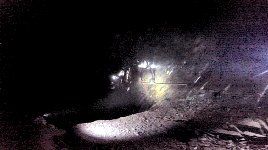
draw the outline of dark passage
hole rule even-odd
[[[109,75],[119,69],[125,62],[126,57],[133,59],[135,54],[131,54],[131,47],[136,39],[140,37],[142,33],[149,29],[157,30],[158,28],[179,26],[186,31],[196,30],[200,30],[215,19],[220,16],[220,9],[224,9],[222,5],[212,1],[206,3],[194,1],[186,2],[182,2],[175,5],[171,4],[158,5],[144,4],[89,4],[72,2],[66,1],[62,2],[46,1],[34,1],[31,3],[26,1],[21,4],[12,1],[6,13],[12,13],[14,17],[3,18],[12,21],[5,23],[2,31],[6,37],[2,37],[6,42],[3,48],[4,58],[4,62],[7,66],[3,83],[4,89],[4,99],[12,109],[26,111],[41,111],[54,110],[93,103],[99,98],[104,97],[109,90]],[[121,44],[116,38],[121,35]]]
[[[10,133],[4,132],[0,139],[0,149],[19,143],[12,149],[25,149],[29,148],[36,149],[38,144],[44,146],[52,144],[42,144],[43,140],[47,142],[56,141],[59,147],[68,147],[62,143],[62,131],[56,127],[66,130],[68,134],[67,140],[74,148],[78,143],[83,145],[83,141],[78,141],[70,129],[76,124],[91,121],[113,119],[132,114],[149,109],[152,103],[142,103],[136,93],[126,94],[127,92],[120,89],[112,97],[119,97],[110,103],[108,98],[111,94],[110,75],[116,73],[124,67],[129,66],[137,61],[138,57],[135,50],[138,41],[152,41],[148,47],[158,47],[163,48],[163,54],[165,47],[168,47],[163,39],[157,39],[157,35],[163,35],[167,32],[171,33],[179,28],[180,35],[186,35],[185,38],[197,35],[200,33],[211,32],[212,24],[233,13],[237,4],[215,0],[201,1],[193,0],[174,3],[105,3],[91,3],[71,1],[33,0],[12,1],[0,3],[0,64],[1,71],[0,84],[0,110],[0,131],[13,131]],[[202,84],[208,79],[209,73],[200,78]],[[41,126],[44,118],[48,122],[46,127]],[[118,107],[104,107],[104,102]],[[177,132],[170,134],[170,138],[176,138]],[[41,115],[51,112],[50,116],[42,118]],[[221,52],[218,56],[232,57]],[[219,94],[214,96],[216,100],[220,99],[221,95]],[[188,140],[191,136],[186,131],[185,135]],[[196,67],[200,61],[195,60],[189,66],[197,62]],[[57,137],[52,140],[45,136]],[[187,47],[187,43],[179,48]],[[165,109],[170,107],[168,103]],[[5,141],[12,141],[11,144]],[[174,66],[178,62],[174,61]],[[35,143],[38,139],[40,143]]]

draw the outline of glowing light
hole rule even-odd
[[[149,83],[151,84],[155,84],[154,80],[151,79]]]
[[[152,65],[151,63],[150,68],[154,69],[158,67],[157,65],[153,64]]]
[[[124,76],[125,73],[122,69],[118,74],[118,76]]]
[[[138,85],[144,95],[150,100],[157,103],[162,101],[168,98],[173,98],[177,96],[179,97],[182,93],[183,89],[181,93],[177,90],[179,85],[179,88],[183,88],[187,87],[187,84],[182,83],[174,81],[174,77],[170,75],[174,72],[175,66],[166,66],[163,64],[159,65],[153,64],[149,65],[146,69],[140,70],[142,71],[142,78],[141,82],[138,83]]]
[[[49,117],[51,114],[50,113],[46,113],[42,116],[47,117]]]
[[[158,65],[152,64],[151,63],[147,61],[143,61],[142,63],[138,65],[139,68],[143,68],[146,69],[144,68],[149,69],[155,69],[159,67]]]
[[[148,62],[144,61],[142,63],[137,66],[140,68],[147,68],[148,66]]]
[[[175,65],[161,64],[162,65],[156,64],[145,60],[140,62],[139,63],[137,67],[142,69],[138,69],[139,73],[140,74],[134,74],[134,75],[138,75],[138,79],[136,83],[134,85],[139,87],[145,96],[152,100],[152,101],[157,102],[161,101],[173,95],[179,95],[179,94],[175,89],[179,86],[186,86],[188,85],[179,82],[173,81],[172,83],[172,81],[174,77],[170,74],[174,73]],[[120,70],[119,73],[115,74],[116,75],[111,76],[112,81],[116,82],[114,83],[121,82],[117,84],[120,86],[121,83],[132,83],[132,75],[131,68],[126,69],[128,70]],[[126,91],[130,91],[130,86],[126,87]],[[196,82],[198,81],[200,77],[196,80]],[[123,76],[124,78],[121,77]]]
[[[168,94],[166,93],[172,93],[172,90],[169,84],[164,84],[167,83],[168,83],[168,75],[166,75],[166,71],[163,69],[157,69],[156,71],[155,78],[151,77],[153,76],[151,72],[144,72],[143,75],[144,82],[141,82],[140,87],[146,96],[151,100],[155,102],[159,102],[166,98],[166,97]],[[155,67],[154,65],[153,67]]]
[[[112,75],[111,78],[113,80],[118,80],[120,78],[118,76],[114,75]]]

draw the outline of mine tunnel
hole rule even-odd
[[[1,98],[0,127],[0,149],[187,149],[224,149],[241,148],[256,149],[267,148],[268,119],[267,105],[267,66],[268,57],[267,46],[267,21],[268,3],[264,1],[230,1],[222,2],[217,0],[201,1],[193,0],[181,2],[174,4],[170,3],[152,4],[139,3],[125,4],[118,3],[89,4],[70,1],[51,1],[47,0],[37,1],[24,0],[22,1],[6,1],[0,2],[0,42],[1,54],[0,58],[1,66],[0,94]]]

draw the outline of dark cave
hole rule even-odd
[[[222,133],[226,137],[231,135],[213,128],[235,129],[235,135],[243,137],[250,140],[251,134],[239,130],[242,121],[235,122],[230,126],[229,120],[238,120],[243,117],[248,119],[247,125],[253,122],[261,126],[254,126],[254,131],[267,130],[260,120],[265,120],[266,90],[265,65],[267,52],[266,47],[267,16],[263,15],[267,12],[268,4],[261,1],[251,2],[230,1],[222,2],[217,0],[201,1],[194,0],[171,3],[97,3],[66,1],[53,1],[47,0],[37,1],[23,0],[21,1],[4,1],[0,3],[0,22],[1,76],[0,81],[1,115],[0,129],[8,131],[1,134],[0,141],[0,149],[57,149],[61,148],[74,149],[95,149],[99,148],[110,149],[115,147],[125,149],[131,147],[160,149],[164,147],[163,143],[177,144],[183,148],[192,146],[193,139],[201,140],[204,136]],[[260,133],[253,135],[265,141],[258,145],[267,145],[267,138],[265,133]],[[98,129],[103,124],[107,124],[103,130],[108,130],[102,135],[98,135],[93,129]],[[117,130],[126,127],[129,131],[128,135],[120,139],[121,134]],[[115,75],[122,81],[111,84],[111,75]],[[132,80],[125,81],[126,75],[130,67]],[[143,81],[140,76],[147,80],[152,74],[154,83]],[[138,69],[143,61],[147,61],[147,68]],[[130,130],[129,124],[135,125],[139,128],[134,131]],[[158,66],[156,73],[152,73],[152,68]],[[92,135],[85,135],[82,131],[92,133]],[[124,72],[123,76],[118,75],[120,70]],[[115,129],[116,119],[120,122]],[[116,141],[108,141],[110,136]],[[180,148],[173,145],[174,150]],[[116,135],[109,134],[110,130]],[[168,123],[171,119],[173,124]],[[143,129],[146,125],[151,126]]]

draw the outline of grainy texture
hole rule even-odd
[[[209,16],[196,14],[203,8],[195,11],[196,15],[190,15],[189,11],[179,11],[180,15],[168,13],[168,19],[159,15],[163,11],[155,10],[145,16],[146,23],[142,24],[138,14],[132,21],[131,16],[124,22],[125,17],[115,18],[123,12],[111,13],[108,18],[113,18],[96,24],[92,28],[87,26],[85,19],[86,14],[78,15],[84,11],[75,12],[75,17],[70,17],[75,11],[70,11],[67,6],[70,2],[61,9],[54,7],[53,2],[45,1],[38,3],[27,1],[1,1],[0,47],[2,51],[0,58],[5,63],[14,63],[16,67],[7,69],[16,69],[4,75],[16,74],[13,81],[13,76],[7,77],[12,82],[8,99],[12,101],[9,105],[16,105],[10,109],[3,109],[0,114],[0,149],[42,149],[46,150],[59,149],[195,149],[268,149],[267,136],[268,107],[266,90],[268,89],[267,70],[268,54],[267,50],[268,12],[268,1],[256,0],[233,0],[226,2],[214,0],[207,12]],[[162,65],[164,69],[156,72],[156,81],[173,83],[182,82],[187,83],[187,87],[181,87],[174,85],[163,85],[155,86],[139,84],[134,84],[128,93],[124,88],[104,94],[107,89],[103,87],[107,82],[108,76],[121,66],[125,67],[138,60],[144,59],[150,59]],[[68,108],[62,111],[61,105],[68,102],[68,98],[74,99],[75,103],[80,102],[84,104],[90,99],[99,100],[94,106],[90,105],[81,106],[84,111],[79,111],[80,107]],[[188,7],[194,9],[208,5],[195,1]],[[90,50],[98,51],[98,54],[85,55],[83,46]],[[168,79],[164,80],[158,78],[163,72]],[[148,19],[154,12],[158,12],[153,20]],[[41,116],[43,111],[48,111],[49,117]],[[29,9],[32,3],[39,10]],[[84,40],[85,35],[90,36],[93,40]],[[99,21],[92,18],[90,25]],[[65,51],[71,47],[74,51]],[[1,108],[6,108],[5,101]],[[221,13],[218,16],[211,13]],[[92,73],[94,78],[88,78]],[[87,73],[89,67],[92,71]]]

